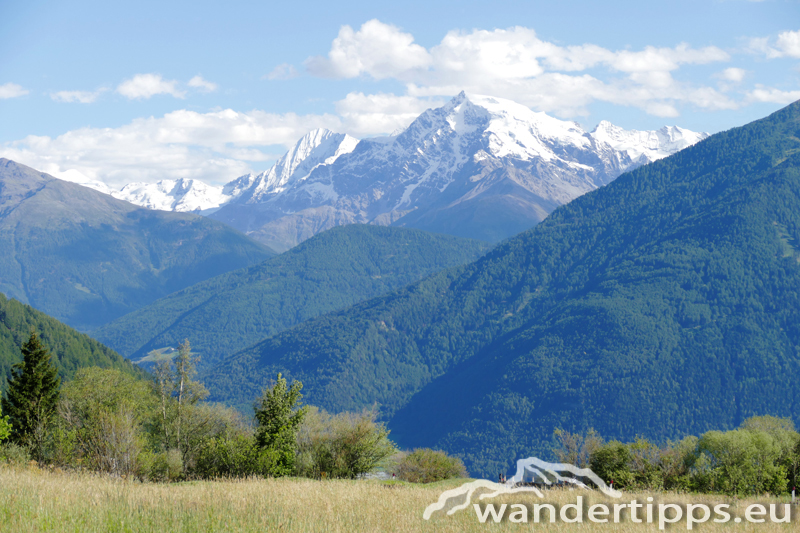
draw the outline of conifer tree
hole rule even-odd
[[[8,415],[11,423],[11,441],[17,444],[30,447],[32,456],[40,458],[46,428],[55,411],[59,395],[60,380],[57,375],[57,370],[51,360],[50,352],[42,344],[36,332],[31,330],[30,338],[22,347],[23,362],[13,365],[11,373],[11,378],[8,383],[7,394],[2,400],[2,411]]]

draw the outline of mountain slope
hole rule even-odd
[[[274,255],[272,251],[223,224],[196,215],[146,210],[84,187],[57,179],[6,159],[0,159],[0,292],[29,304],[78,329],[91,329],[170,293],[207,278],[261,261]]]
[[[107,368],[112,367],[140,377],[144,373],[112,350],[87,336],[28,306],[0,294],[0,390],[5,390],[5,384],[12,366],[22,360],[21,347],[29,339],[31,327],[36,330],[44,344],[55,356],[53,360],[62,379],[71,379],[78,369],[91,366],[97,366]]]
[[[365,139],[335,158],[278,187],[269,188],[270,193],[257,196],[243,195],[211,216],[247,233],[277,250],[285,249],[333,225],[353,223],[393,224],[496,242],[533,226],[558,206],[610,182],[624,171],[669,154],[708,136],[676,128],[650,132],[626,131],[605,122],[590,134],[574,123],[562,121],[507,100],[461,93],[441,108],[426,110],[404,131],[394,137]]]
[[[151,350],[172,347],[189,338],[195,351],[202,356],[201,365],[209,366],[256,342],[312,317],[345,307],[411,283],[440,270],[472,261],[491,247],[486,243],[407,229],[359,225],[351,225],[327,231],[276,257],[255,266],[218,276],[165,297],[125,316],[93,332],[94,337],[134,360],[142,358]]]
[[[594,427],[607,437],[632,438],[639,434],[659,440],[735,426],[754,413],[800,418],[800,400],[791,391],[800,374],[800,105],[796,103],[764,119],[717,135],[670,157],[635,170],[561,208],[536,227],[504,243],[472,265],[442,273],[378,299],[314,319],[241,352],[213,373],[208,385],[213,394],[230,390],[229,383],[239,383],[238,403],[278,370],[304,382],[307,402],[335,411],[379,404],[401,446],[437,446],[463,456],[471,472],[484,475],[507,469],[517,457],[546,452],[554,428],[583,429]]]

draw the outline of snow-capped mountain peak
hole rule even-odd
[[[349,135],[336,133],[323,128],[313,130],[305,135],[299,140],[268,170],[254,177],[248,189],[240,195],[241,199],[249,203],[258,202],[286,190],[293,183],[304,179],[319,165],[330,164],[342,155],[351,152],[359,141]]]
[[[654,131],[625,130],[603,120],[590,134],[575,122],[560,120],[507,99],[461,92],[441,107],[425,111],[403,130],[389,136],[359,140],[321,128],[303,135],[268,171],[244,175],[219,188],[191,180],[167,180],[154,184],[131,184],[113,195],[150,208],[178,210],[200,210],[249,234],[280,251],[332,226],[350,223],[394,224],[495,241],[531,227],[558,206],[610,182],[629,169],[669,155],[709,136],[673,126]]]
[[[645,131],[633,130],[626,130],[607,121],[601,121],[590,135],[596,139],[606,143],[618,151],[627,153],[631,160],[639,164],[645,164],[668,156],[682,149],[692,145],[708,137],[709,133],[695,132],[675,126],[665,126],[658,130]]]
[[[335,133],[326,129],[315,129],[304,136],[268,170],[257,174],[252,173],[241,176],[223,186],[209,185],[198,180],[188,179],[164,180],[154,183],[130,183],[118,190],[113,190],[102,182],[90,180],[76,171],[62,173],[62,179],[75,182],[140,206],[155,210],[194,211],[210,214],[229,202],[236,200],[251,203],[258,202],[279,193],[296,181],[303,180],[318,166],[331,164],[339,157],[352,151],[359,141],[348,135]]]
[[[561,145],[568,145],[584,149],[590,144],[583,129],[574,122],[562,121],[541,112],[536,112],[527,107],[512,101],[488,96],[470,95],[469,100],[487,112],[490,118],[486,130],[489,137],[489,153],[497,157],[511,157],[527,160],[538,157],[549,160],[556,156],[549,145],[555,142]]]
[[[176,180],[163,180],[153,184],[147,183],[132,183],[125,186],[121,190],[110,193],[115,197],[150,209],[185,212],[192,211],[204,211],[217,208],[229,200],[230,196],[225,194],[223,187],[209,185],[194,179],[180,179]]]
[[[560,120],[507,99],[461,93],[439,108],[426,110],[403,131],[388,137],[365,139],[355,151],[340,135],[334,157],[320,158],[314,150],[331,153],[332,132],[315,131],[302,138],[258,183],[256,194],[244,195],[212,216],[250,233],[276,249],[284,249],[336,224],[359,223],[397,224],[489,240],[503,239],[536,223],[556,207],[610,182],[626,170],[672,153],[706,136],[675,128],[665,128],[656,132],[627,131],[604,122],[590,134],[575,122]]]

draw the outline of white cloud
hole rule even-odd
[[[118,128],[80,128],[56,137],[32,136],[0,146],[0,155],[57,176],[69,173],[104,182],[115,188],[134,181],[151,182],[162,179],[197,178],[210,183],[223,183],[250,171],[252,162],[263,163],[277,158],[285,148],[295,143],[303,135],[316,127],[325,127],[337,131],[349,131],[340,118],[333,115],[272,114],[259,111],[243,113],[227,109],[208,113],[185,110],[174,111],[158,118],[140,118]]]
[[[218,85],[212,82],[207,81],[201,75],[197,75],[189,80],[188,85],[190,87],[199,89],[205,92],[212,92],[217,91]]]
[[[614,52],[612,57],[606,61],[612,68],[624,72],[647,72],[660,71],[660,72],[677,70],[683,64],[704,64],[729,60],[730,56],[722,50],[713,46],[700,49],[694,49],[684,42],[673,48],[657,48],[649,46],[640,52],[622,51]]]
[[[94,92],[88,91],[59,91],[51,94],[51,99],[58,102],[71,103],[93,103],[101,94],[108,89],[102,88]]]
[[[276,66],[265,78],[272,80],[287,80],[296,78],[299,74],[293,65],[286,63]]]
[[[567,47],[542,40],[532,29],[521,27],[493,30],[451,31],[429,49],[415,43],[413,35],[373,19],[356,30],[343,25],[326,56],[310,57],[304,64],[312,75],[334,78],[398,79],[405,87],[405,94],[352,92],[335,103],[335,114],[307,115],[269,113],[258,111],[243,113],[228,109],[205,113],[181,109],[157,118],[141,118],[119,128],[81,128],[53,138],[32,136],[0,146],[0,154],[55,175],[83,176],[117,186],[130,182],[189,177],[222,184],[272,160],[307,132],[319,126],[358,137],[388,133],[405,127],[426,109],[438,106],[461,90],[511,99],[532,108],[565,118],[587,115],[593,102],[634,107],[658,117],[677,117],[686,105],[705,110],[735,109],[754,102],[787,103],[800,99],[800,91],[784,91],[759,85],[747,87],[740,86],[749,73],[741,68],[714,68],[717,88],[682,80],[682,66],[728,62],[730,55],[717,47],[694,48],[684,43],[671,47],[645,47],[639,50],[610,50],[590,43]],[[218,87],[198,75],[183,85],[155,74],[139,74],[117,86],[117,92],[129,98],[148,98],[161,93],[183,98],[187,87],[212,91]],[[793,56],[799,32],[783,32],[776,38],[751,41],[751,48],[768,55]],[[64,91],[50,95],[54,100],[88,102],[97,97],[94,92]],[[265,77],[272,79],[289,79],[299,74],[291,64],[280,64]],[[15,84],[0,86],[15,96],[28,93]]]
[[[755,102],[780,104],[787,105],[800,99],[800,90],[792,91],[785,91],[768,87],[758,84],[754,90],[748,92],[747,96],[749,100]]]
[[[224,183],[250,171],[254,164],[263,169],[266,163],[276,159],[301,137],[313,129],[322,127],[359,137],[387,133],[410,124],[425,109],[442,105],[440,100],[388,94],[366,95],[362,93],[352,93],[336,103],[337,114],[274,114],[261,111],[239,112],[227,109],[204,113],[188,110],[177,110],[160,117],[140,118],[118,128],[83,128],[67,132],[57,137],[33,136],[0,145],[0,155],[56,176],[83,176],[82,180],[101,181],[115,188],[131,182],[154,182],[162,179],[197,178],[210,183]]]
[[[336,110],[343,120],[343,126],[347,132],[359,137],[370,135],[383,134],[407,127],[413,120],[428,108],[441,106],[445,101],[434,99],[422,99],[411,96],[396,96],[392,94],[377,94],[367,95],[360,93],[349,93],[345,99],[336,102]]]
[[[29,94],[29,91],[25,89],[21,86],[17,84],[13,83],[7,83],[0,86],[0,99],[7,99],[14,98],[22,96]]]
[[[160,74],[137,74],[133,78],[123,81],[117,88],[118,93],[130,99],[147,99],[159,94],[168,94],[178,98],[185,98],[185,92],[178,89],[177,86],[178,82],[174,80],[164,80]]]
[[[373,19],[363,24],[357,32],[347,25],[341,27],[338,35],[334,40],[327,57],[317,56],[308,59],[305,64],[309,72],[317,76],[329,78],[353,78],[365,73],[376,79],[396,77],[405,71],[423,69],[430,64],[431,58],[425,48],[413,42],[413,36],[402,32],[396,27]]]
[[[716,77],[725,81],[735,83],[739,83],[743,81],[747,75],[747,71],[741,68],[731,67],[724,70],[715,75]]]
[[[784,57],[800,58],[800,30],[796,31],[786,31],[779,34],[773,43],[771,38],[767,37],[750,38],[748,48],[753,52],[765,55],[767,58],[772,59]]]
[[[521,27],[494,30],[452,31],[446,34],[440,43],[428,49],[416,44],[412,35],[377,20],[370,20],[357,31],[343,25],[327,56],[315,56],[306,61],[307,70],[318,77],[351,78],[367,75],[375,79],[393,78],[406,84],[408,96],[451,96],[461,91],[505,97],[544,111],[567,117],[586,115],[590,104],[599,101],[637,107],[657,116],[676,116],[678,106],[688,104],[707,109],[731,108],[735,105],[716,89],[688,84],[674,79],[673,74],[683,65],[722,62],[730,59],[729,54],[716,47],[693,48],[685,43],[669,48],[648,46],[641,50],[614,51],[592,44],[565,47],[540,39],[532,29]]]
[[[778,35],[777,42],[777,48],[781,51],[782,55],[794,58],[800,58],[800,30],[794,32],[790,31],[783,32]]]

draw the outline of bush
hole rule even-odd
[[[169,449],[171,450],[156,453],[148,452],[143,452],[138,455],[137,460],[137,475],[145,481],[170,482],[178,480],[182,478],[184,473],[182,454],[179,449]]]
[[[273,450],[259,448],[254,437],[246,435],[237,435],[231,438],[213,438],[206,441],[200,450],[193,473],[198,477],[208,479],[259,476],[274,476],[277,470],[278,453]]]
[[[730,495],[759,494],[766,492],[780,494],[786,491],[787,472],[779,462],[782,452],[780,444],[767,432],[755,430],[739,429],[727,432],[709,431],[700,438],[698,445],[699,460],[693,469],[693,489],[704,491],[723,492]]]
[[[416,449],[401,459],[396,468],[397,477],[405,481],[416,483],[429,483],[454,478],[466,477],[467,473],[464,465],[460,458],[447,455],[445,452],[428,449]]]
[[[27,464],[31,459],[30,454],[27,448],[11,442],[7,442],[4,444],[0,445],[0,461],[15,464]]]
[[[393,442],[388,438],[389,432],[384,425],[376,422],[376,412],[369,410],[358,413],[344,413],[332,415],[312,407],[306,413],[305,419],[299,430],[298,441],[297,474],[308,477],[348,478],[352,479],[372,471],[381,466],[386,459],[396,453],[396,448]]]
[[[75,466],[78,462],[77,454],[78,452],[77,431],[73,429],[67,429],[59,418],[53,426],[47,438],[44,453],[45,458],[48,463],[59,466]]]
[[[575,465],[580,468],[585,468],[589,467],[590,457],[603,445],[603,440],[597,432],[593,429],[589,429],[585,436],[577,433],[574,433],[558,428],[554,431],[554,438],[555,444],[553,451],[558,462]]]
[[[118,475],[128,475],[139,471],[137,460],[144,448],[146,436],[144,427],[155,407],[155,399],[149,384],[115,369],[86,368],[78,371],[74,379],[63,387],[58,408],[58,419],[49,439],[51,461],[79,463],[91,469]]]
[[[0,444],[7,439],[8,439],[11,434],[12,427],[9,421],[9,417],[7,415],[3,416],[2,413],[2,408],[0,404]]]
[[[603,445],[592,454],[590,461],[590,469],[597,475],[607,483],[614,482],[614,486],[622,488],[629,486],[633,481],[633,474],[630,468],[632,457],[628,446],[618,441],[612,441]]]

